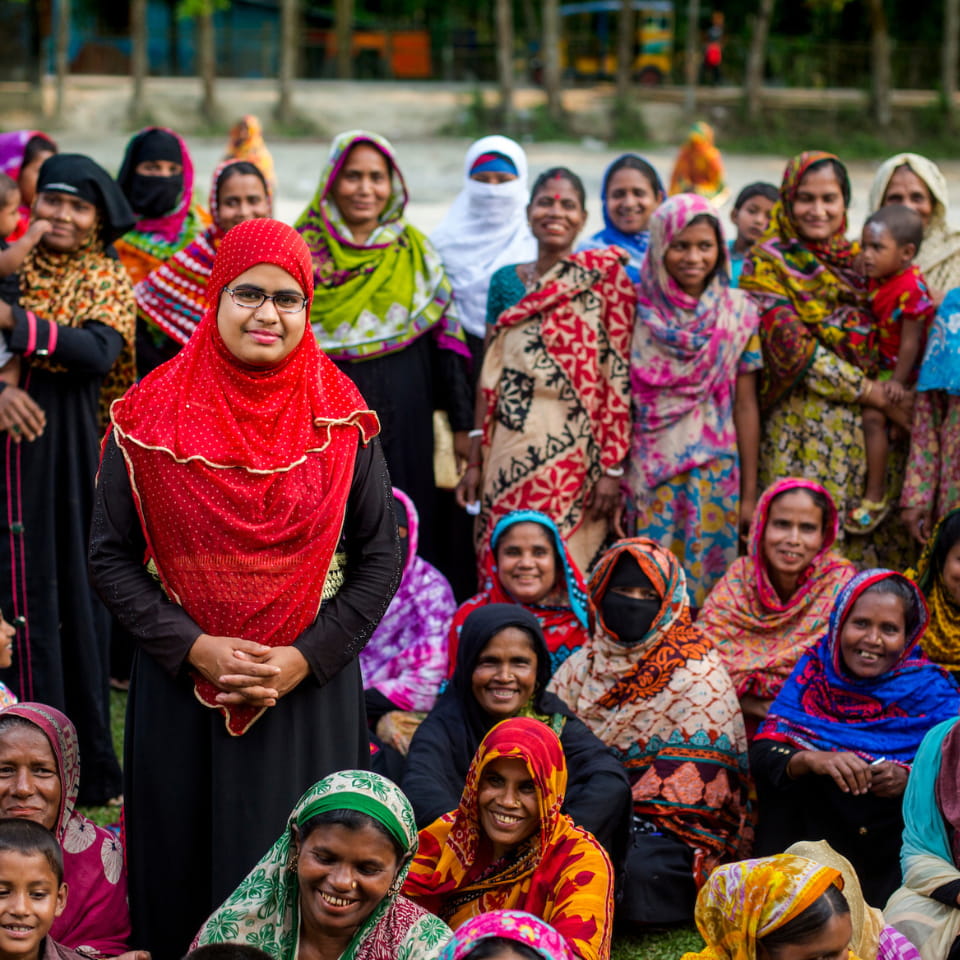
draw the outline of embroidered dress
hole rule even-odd
[[[557,570],[557,580],[550,592],[538,603],[520,604],[539,620],[550,655],[550,674],[586,641],[588,634],[588,602],[584,580],[559,532],[557,525],[542,512],[530,510],[520,510],[508,514],[499,521],[491,538],[491,544],[483,560],[483,590],[463,603],[456,611],[449,628],[448,641],[448,674],[452,676],[457,660],[459,638],[465,619],[475,610],[490,603],[517,603],[499,580],[496,556],[497,545],[506,532],[518,523],[533,522],[544,528],[553,542],[555,554],[560,560],[561,569]]]
[[[607,536],[607,518],[592,519],[584,503],[607,469],[620,466],[627,452],[629,439],[628,358],[635,294],[623,267],[624,253],[610,249],[578,252],[558,262],[518,304],[501,313],[486,351],[480,381],[485,409],[480,516],[476,532],[477,553],[482,557],[498,519],[516,509],[535,509],[553,518],[579,568],[588,569]]]
[[[631,783],[634,815],[689,848],[692,863],[689,873],[699,886],[719,862],[734,859],[749,849],[752,828],[749,820],[747,742],[739,706],[733,686],[710,642],[691,621],[684,572],[673,555],[649,539],[622,540],[603,555],[590,581],[594,632],[588,643],[564,663],[549,686],[619,758]],[[663,602],[644,639],[628,647],[607,632],[600,609],[613,570],[625,554],[633,558]],[[694,887],[688,883],[685,888],[663,890],[663,899],[645,920],[652,923],[692,917]],[[652,873],[658,877],[654,886],[666,886],[665,871],[629,869],[625,899],[631,897],[630,884],[647,884]],[[685,911],[678,901],[687,890],[691,895]],[[677,917],[662,912],[678,910]]]
[[[3,708],[0,717],[20,717],[39,728],[48,740],[55,759],[60,786],[60,805],[53,831],[61,845],[64,863],[64,880],[73,896],[62,913],[54,920],[48,936],[61,944],[94,956],[116,956],[129,949],[130,919],[127,903],[127,881],[122,844],[114,833],[93,823],[75,809],[80,776],[80,761],[76,729],[69,719],[59,711],[44,704],[27,702]]]
[[[683,563],[694,609],[701,607],[708,592],[737,555],[740,482],[739,454],[732,411],[737,377],[761,369],[756,312],[746,295],[730,289],[724,250],[721,246],[716,271],[699,299],[687,295],[667,272],[663,259],[672,240],[698,216],[716,217],[713,207],[704,199],[686,193],[667,201],[650,217],[651,243],[641,275],[636,326],[633,333],[630,373],[633,408],[633,432],[626,477],[628,524],[636,535],[649,537],[675,553]]]
[[[285,831],[218,910],[203,924],[195,945],[237,942],[256,947],[277,960],[297,960],[301,935],[301,891],[297,872],[296,832],[315,816],[328,811],[345,810],[358,811],[378,821],[405,849],[406,855],[388,892],[354,933],[339,960],[435,960],[452,933],[445,923],[397,892],[410,869],[410,859],[418,850],[418,837],[410,804],[396,785],[378,774],[361,770],[347,770],[328,776],[306,791],[291,812]]]
[[[697,619],[697,625],[714,645],[734,683],[738,697],[750,696],[771,700],[777,695],[804,651],[823,636],[838,593],[856,572],[851,563],[832,551],[839,527],[837,510],[826,489],[814,482],[797,478],[787,478],[769,486],[759,500],[751,528],[748,555],[736,559],[709,595]],[[781,599],[770,580],[763,545],[772,503],[779,495],[802,490],[818,493],[827,498],[829,508],[824,519],[824,539],[820,550],[800,576],[794,593],[786,600]]]
[[[473,918],[460,926],[441,952],[441,960],[463,960],[485,940],[493,938],[510,940],[534,949],[545,960],[576,960],[567,941],[550,926],[531,914],[515,910],[493,910]]]
[[[609,959],[613,904],[613,872],[608,857],[597,841],[562,812],[567,779],[565,756],[556,734],[537,720],[520,717],[502,721],[485,736],[470,767],[458,808],[420,831],[420,849],[414,859],[403,892],[446,920],[455,929],[471,918],[495,909],[519,909],[539,917],[565,937],[574,953],[584,960]],[[536,788],[539,829],[496,861],[480,820],[478,792],[485,767],[499,758],[522,760]]]

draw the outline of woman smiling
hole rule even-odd
[[[410,804],[393,782],[368,771],[352,770],[333,774],[308,789],[289,816],[287,829],[224,904],[206,921],[197,939],[199,945],[233,942],[251,944],[278,960],[380,960],[387,956],[415,960],[434,960],[451,933],[446,924],[399,893],[419,844]]]
[[[759,854],[780,850],[799,839],[822,838],[854,864],[869,903],[883,903],[900,882],[899,850],[902,827],[901,803],[911,764],[925,732],[942,720],[958,715],[960,696],[954,683],[924,655],[917,643],[927,625],[927,611],[918,587],[900,575],[886,570],[867,570],[848,582],[836,601],[826,636],[805,653],[775,700],[750,749],[751,768],[757,783],[760,814],[756,846]]]
[[[562,812],[567,776],[564,752],[558,739],[546,725],[530,718],[517,717],[500,723],[487,734],[474,756],[458,807],[420,831],[420,850],[415,858],[403,891],[457,928],[468,919],[492,909],[522,909],[547,922],[568,941],[573,952],[584,960],[605,960],[609,956],[613,901],[613,872],[608,857],[594,838]]]

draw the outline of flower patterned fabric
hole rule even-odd
[[[553,520],[541,512],[532,510],[518,510],[504,516],[497,524],[483,560],[483,590],[460,605],[451,621],[448,636],[448,676],[452,676],[456,666],[460,632],[466,619],[475,609],[492,603],[517,603],[501,583],[498,574],[496,554],[497,545],[508,530],[519,523],[533,522],[543,527],[552,541],[561,566],[557,571],[557,581],[550,593],[538,604],[520,604],[536,617],[542,628],[551,659],[550,674],[583,644],[588,636],[588,599],[583,577]]]
[[[482,557],[499,518],[516,509],[537,509],[554,519],[579,568],[588,570],[607,533],[607,519],[589,517],[584,502],[606,469],[620,466],[629,446],[629,343],[634,321],[635,292],[624,270],[625,254],[615,248],[579,252],[563,259],[540,279],[533,290],[499,316],[485,354],[480,379],[484,408],[482,509],[476,530],[477,554]]]
[[[828,492],[820,484],[799,478],[786,478],[767,488],[758,502],[751,528],[748,555],[736,559],[709,595],[697,619],[697,625],[714,644],[735,685],[738,697],[751,695],[765,700],[775,697],[805,650],[824,634],[837,595],[843,586],[856,572],[854,566],[832,550],[839,528],[838,512]],[[773,502],[784,493],[803,490],[826,497],[829,507],[824,519],[824,540],[820,550],[800,576],[794,593],[786,600],[781,599],[770,580],[763,544]]]
[[[311,251],[316,288],[310,317],[320,348],[335,360],[363,359],[398,351],[430,330],[441,347],[469,355],[453,301],[452,290],[439,256],[427,238],[403,219],[408,195],[391,143],[376,134],[358,130],[344,133],[335,138],[315,196],[295,224]],[[353,147],[364,144],[374,147],[386,160],[391,180],[391,191],[377,228],[363,245],[356,243],[330,195],[333,186]]]
[[[701,884],[717,863],[742,855],[749,847],[752,830],[749,816],[747,743],[741,711],[732,684],[710,642],[691,621],[684,572],[676,558],[653,541],[640,538],[618,542],[602,557],[590,581],[594,633],[586,645],[563,664],[549,686],[619,758],[631,783],[635,813],[692,848],[694,877]],[[662,605],[645,638],[634,646],[624,646],[606,632],[599,612],[610,578],[623,554],[631,556],[662,598]]]
[[[394,836],[401,837],[407,854],[389,891],[355,933],[339,960],[436,960],[451,931],[441,920],[397,893],[419,844],[411,806],[399,788],[391,781],[372,772],[351,769],[324,778],[304,793],[291,813],[285,831],[221,907],[211,915],[200,930],[195,945],[238,942],[254,946],[277,960],[296,960],[299,950],[300,929],[300,899],[295,832],[322,810],[356,810],[374,818]]]
[[[463,960],[486,939],[506,939],[532,948],[545,960],[577,960],[565,938],[550,926],[531,914],[516,910],[493,910],[473,918],[461,925],[441,953],[440,960]]]
[[[843,889],[841,871],[792,854],[781,854],[776,856],[747,860],[722,866],[715,871],[698,895],[695,917],[698,929],[706,944],[706,948],[698,953],[686,953],[681,960],[759,960],[758,942],[806,910],[833,884]],[[851,953],[847,960],[857,960]]]
[[[927,609],[919,588],[901,575],[888,570],[866,570],[847,583],[837,599],[826,636],[805,653],[775,699],[755,739],[777,741],[801,750],[852,751],[869,763],[881,758],[903,765],[910,765],[923,737],[932,726],[960,712],[960,692],[950,678],[923,653],[918,642],[928,623]],[[909,586],[913,593],[917,626],[908,634],[902,655],[887,672],[877,677],[859,678],[850,674],[843,665],[840,644],[841,631],[857,601],[871,585],[892,577]]]
[[[93,956],[115,956],[127,951],[130,932],[130,918],[127,903],[127,880],[122,845],[115,834],[97,825],[75,810],[80,774],[80,762],[76,730],[70,720],[59,711],[44,704],[26,702],[0,709],[0,717],[20,717],[38,727],[49,741],[56,762],[61,794],[57,820],[53,830],[62,847],[64,866],[63,878],[71,893],[64,911],[54,921],[48,937],[68,947]]]
[[[607,960],[610,953],[613,901],[613,872],[608,857],[598,842],[561,812],[567,781],[566,763],[559,739],[547,725],[529,718],[512,718],[499,723],[485,736],[470,767],[459,806],[420,832],[420,846],[403,891],[456,928],[471,918],[499,909],[521,909],[551,924],[567,940],[573,952],[583,960]],[[491,846],[481,827],[478,794],[485,767],[499,758],[522,760],[536,788],[540,830],[501,858],[493,862]]]

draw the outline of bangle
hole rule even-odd
[[[615,466],[613,467],[609,467],[605,469],[605,475],[612,478],[619,478],[624,476],[626,470],[621,466]]]
[[[859,398],[860,403],[866,403],[872,393],[873,387],[873,380],[867,379],[864,386],[861,391]]]
[[[471,439],[478,438],[482,438],[484,432],[482,428],[478,429],[473,429],[468,432],[467,436]]]

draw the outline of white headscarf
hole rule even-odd
[[[502,265],[529,261],[535,258],[538,246],[529,229],[525,212],[528,201],[527,162],[524,150],[514,140],[501,136],[488,136],[474,142],[467,151],[465,161],[464,185],[443,221],[430,238],[442,259],[452,286],[462,325],[467,332],[478,337],[484,337],[488,287],[493,272]],[[470,178],[471,168],[479,156],[490,151],[502,154],[513,162],[518,172],[517,179],[496,185],[478,182]]]
[[[925,231],[923,241],[916,262],[922,271],[929,286],[935,290],[946,291],[960,285],[960,232],[951,230],[947,223],[947,214],[949,203],[946,181],[937,165],[923,156],[911,153],[900,153],[886,160],[877,171],[869,195],[869,205],[871,212],[879,209],[894,173],[901,167],[906,166],[927,186],[933,201],[933,211],[931,220]]]

